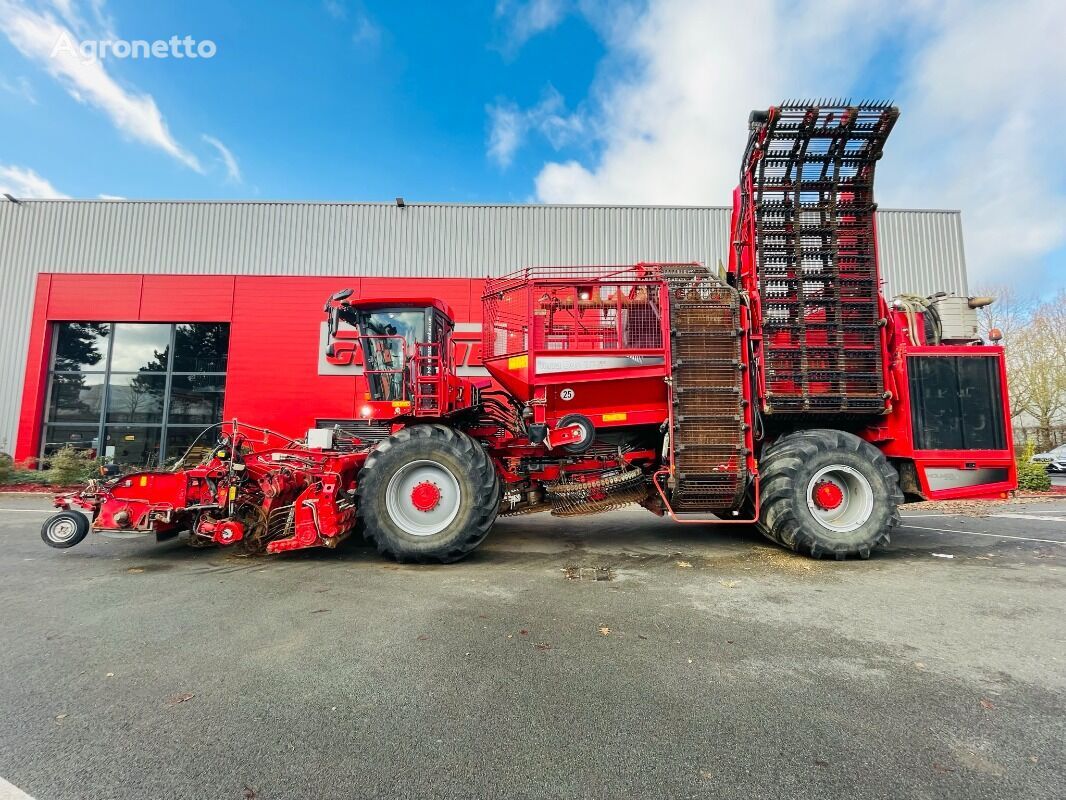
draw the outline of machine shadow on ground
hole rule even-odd
[[[195,571],[202,569],[261,570],[301,565],[385,568],[405,571],[468,570],[517,564],[546,566],[572,562],[586,566],[598,564],[606,567],[628,564],[650,567],[661,565],[725,566],[739,562],[757,564],[762,571],[778,569],[791,573],[859,563],[855,558],[840,562],[830,559],[815,560],[789,551],[765,539],[753,525],[715,526],[711,524],[678,525],[637,510],[610,513],[583,520],[581,526],[545,515],[502,518],[481,547],[457,564],[401,564],[380,554],[356,532],[334,549],[314,548],[275,555],[249,554],[241,548],[199,548],[187,546],[187,533],[167,542],[110,540],[107,545],[107,555],[137,562],[136,568],[146,572],[185,568]],[[892,546],[876,551],[866,564],[891,563],[928,557],[928,549]],[[70,551],[66,557],[92,559],[102,555],[96,548]],[[987,550],[990,544],[982,542],[973,551]]]

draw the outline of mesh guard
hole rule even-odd
[[[787,104],[754,114],[741,179],[742,202],[748,213],[745,240],[753,244],[756,285],[761,297],[764,338],[764,409],[770,413],[834,414],[882,414],[886,407],[880,296],[873,189],[875,163],[898,116],[898,108],[883,104]]]

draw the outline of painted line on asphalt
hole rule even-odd
[[[971,531],[934,528],[918,526],[904,525],[901,529],[919,530],[962,535],[971,535],[1025,541],[1066,545],[1065,541],[1028,537],[1022,537],[991,533]]]
[[[901,517],[905,519],[913,518],[932,517],[946,517],[955,516],[954,514],[940,513],[931,513],[927,514],[901,514]]]
[[[1047,515],[1012,513],[1003,513],[990,515],[992,517],[1044,521],[1048,521],[1062,523],[1066,523],[1066,520],[1060,518],[1055,516]]]
[[[5,508],[0,508],[0,512],[30,513],[43,514],[50,514],[57,513],[58,509],[47,510],[33,509]]]
[[[34,798],[21,790],[17,787],[0,777],[0,800],[34,800]]]

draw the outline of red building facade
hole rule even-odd
[[[480,373],[481,280],[432,278],[368,278],[190,275],[44,274],[37,279],[15,456],[17,460],[38,457],[66,443],[93,449],[109,448],[105,454],[131,463],[172,459],[187,438],[210,423],[203,414],[178,416],[171,398],[180,383],[224,388],[219,399],[196,406],[221,419],[235,418],[296,436],[322,419],[351,419],[357,415],[356,385],[343,353],[330,360],[324,355],[322,306],[328,294],[350,286],[360,297],[412,295],[438,297],[450,305],[456,318],[456,360],[467,374]],[[141,346],[155,357],[142,367],[127,367],[120,377],[111,355],[82,376],[74,366],[56,364],[57,348],[69,323],[97,323],[111,339],[149,332],[163,336]],[[182,371],[181,353],[167,353],[166,333],[176,326],[188,336],[204,328],[228,330],[228,344],[205,378]],[[129,396],[128,385],[151,386],[158,384],[134,415],[128,406],[116,407],[116,398]],[[74,377],[79,386],[71,393],[56,377]],[[75,398],[76,410],[60,398],[65,392]],[[104,444],[91,433],[98,423]],[[76,401],[79,388],[86,400]]]

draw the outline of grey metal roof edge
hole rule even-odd
[[[22,199],[16,198],[17,204],[157,204],[180,205],[269,205],[292,206],[337,206],[399,208],[394,201],[318,201],[296,200],[246,200],[146,199],[60,198]],[[404,207],[482,208],[591,209],[627,209],[715,211],[731,210],[731,206],[723,205],[602,204],[576,204],[504,203],[496,202],[474,203],[450,202],[414,202],[405,200]],[[884,207],[877,210],[897,212],[940,213],[960,214],[960,209],[928,208],[893,208]]]

